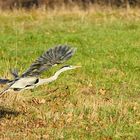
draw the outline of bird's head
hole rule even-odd
[[[64,70],[69,70],[79,68],[82,66],[74,66],[70,65],[66,65],[60,68]]]
[[[74,66],[70,65],[66,65],[62,67],[61,66],[60,70],[58,70],[55,74],[56,77],[61,73],[65,71],[75,69],[80,67],[82,66]]]

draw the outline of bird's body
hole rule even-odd
[[[22,89],[24,88],[35,84],[36,82],[37,84],[38,78],[36,77],[24,77],[22,78],[21,78],[13,83],[10,88],[15,89],[19,89],[17,88]]]
[[[52,81],[56,80],[61,73],[65,71],[77,68],[78,66],[65,66],[63,67],[59,70],[51,77],[44,79],[42,79],[39,77],[42,72],[45,71],[58,64],[64,63],[67,60],[72,57],[75,51],[75,49],[71,49],[70,47],[65,45],[63,46],[60,45],[50,49],[44,53],[39,58],[35,60],[25,72],[19,76],[18,71],[16,70],[11,71],[11,75],[12,74],[14,78],[13,80],[5,79],[0,79],[0,83],[2,84],[6,84],[8,85],[7,88],[0,92],[0,96],[4,94],[6,92],[12,90],[17,91],[21,91],[27,89],[31,89],[43,84],[52,82]]]

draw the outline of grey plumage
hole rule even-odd
[[[13,80],[7,79],[0,79],[0,84],[5,84],[12,83],[18,79],[19,78],[18,71],[17,69],[11,69],[10,72],[14,79]]]
[[[64,46],[60,45],[53,48],[50,48],[49,50],[44,53],[30,65],[30,66],[21,76],[21,77],[32,76],[37,76],[41,74],[42,72],[47,70],[51,68],[53,65],[58,64],[64,63],[65,61],[72,57],[75,51],[75,49],[68,47],[70,46],[62,45]]]
[[[28,89],[33,88],[36,86],[40,85],[44,83],[48,83],[53,81],[57,79],[58,75],[62,72],[66,71],[67,70],[74,69],[80,66],[70,66],[62,67],[59,71],[55,73],[55,75],[49,78],[45,79],[40,79],[39,76],[41,73],[49,69],[53,66],[57,64],[61,64],[68,60],[69,59],[74,55],[76,49],[70,47],[66,45],[59,45],[55,47],[50,49],[44,53],[33,62],[30,66],[23,74],[19,75],[17,70],[15,69],[11,70],[11,74],[12,74],[14,79],[13,80],[5,79],[0,79],[0,84],[8,84],[8,87],[1,92],[0,91],[0,96],[2,95],[10,89],[17,91],[24,89]]]

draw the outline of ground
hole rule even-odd
[[[0,99],[0,138],[3,140],[18,140],[23,139],[27,140],[44,139],[87,140],[103,140],[140,139],[140,54],[140,11],[137,9],[130,9],[127,11],[123,9],[92,10],[86,11],[77,10],[67,11],[63,9],[59,11],[45,11],[40,9],[38,10],[24,11],[24,10],[0,12],[0,73],[1,77],[5,77],[12,78],[8,69],[15,67],[19,69],[20,73],[27,69],[30,64],[42,53],[49,48],[58,44],[67,44],[77,48],[76,54],[66,63],[73,65],[81,65],[81,68],[65,72],[54,82],[50,84],[41,86],[33,90],[20,93],[10,92]],[[42,74],[42,77],[50,77],[60,66]],[[1,90],[5,87],[2,85]],[[14,98],[18,95],[17,99]]]

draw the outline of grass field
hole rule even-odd
[[[134,10],[126,11],[122,10],[90,11],[86,12],[77,10],[71,11],[60,10],[59,12],[55,11],[48,11],[34,10],[29,12],[21,11],[5,12],[0,12],[0,73],[1,77],[6,77],[11,78],[9,71],[10,68],[15,67],[19,69],[21,74],[29,65],[35,59],[47,49],[58,44],[68,44],[77,48],[77,52],[73,58],[67,62],[67,64],[76,65],[81,65],[81,68],[63,73],[58,80],[48,85],[41,86],[31,91],[26,91],[18,95],[18,100],[14,101],[16,94],[15,92],[8,93],[2,98],[0,100],[0,140],[29,140],[42,139],[57,140],[61,139],[68,140],[120,140],[125,139],[132,140],[136,140],[140,139],[140,53],[140,10]],[[56,68],[42,74],[42,77],[48,77],[54,73]],[[4,88],[2,85],[0,89]]]

